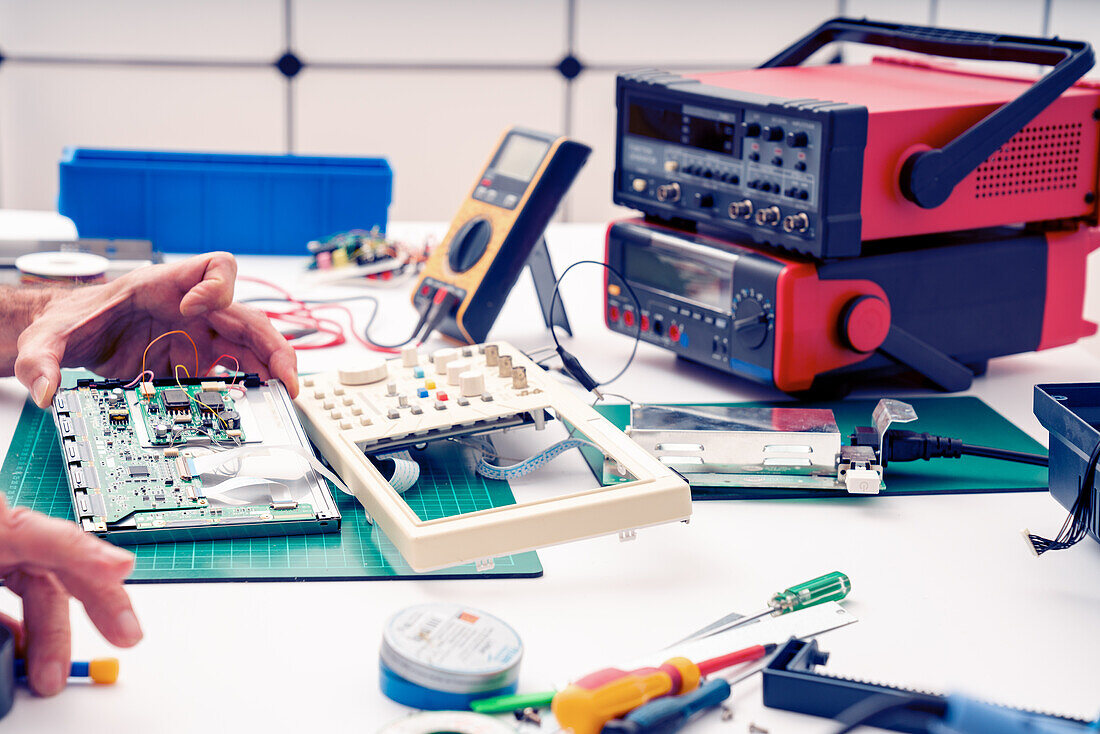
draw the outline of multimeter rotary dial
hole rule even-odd
[[[750,291],[742,290],[735,298],[733,304],[733,316],[732,325],[735,338],[742,346],[748,349],[756,349],[761,347],[766,341],[771,323],[774,319],[774,311],[770,302],[765,299],[763,295]]]

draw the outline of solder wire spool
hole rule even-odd
[[[519,636],[510,626],[494,616],[473,608],[455,604],[431,603],[406,608],[392,617],[384,629],[380,651],[380,686],[383,693],[396,702],[422,710],[464,710],[476,699],[515,694],[523,649]]]
[[[15,261],[15,265],[20,274],[20,284],[27,285],[61,284],[74,285],[95,284],[105,282],[109,261],[105,258],[94,254],[79,252],[37,252],[18,257]]]

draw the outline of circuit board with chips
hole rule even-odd
[[[326,481],[294,451],[309,451],[309,445],[283,385],[275,380],[263,382],[252,374],[233,384],[206,380],[153,380],[127,389],[119,380],[80,380],[76,388],[58,390],[52,410],[66,464],[75,517],[85,530],[119,543],[134,543],[310,533],[339,530],[340,516]]]
[[[205,436],[215,442],[242,443],[245,439],[241,426],[241,417],[231,396],[235,390],[246,390],[241,386],[209,381],[191,386],[178,385],[159,387],[143,382],[131,396],[130,413],[134,407],[138,408],[143,418],[145,430],[152,444],[168,446],[184,443],[194,436]],[[120,421],[126,417],[120,413]]]

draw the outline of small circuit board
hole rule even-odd
[[[252,374],[233,384],[207,380],[152,380],[127,389],[119,380],[79,380],[76,388],[58,390],[52,409],[67,470],[75,516],[83,529],[120,544],[324,532],[338,530],[341,520],[325,479],[290,449],[309,451],[309,445],[283,385],[275,380],[263,382]],[[233,449],[237,452],[224,462],[218,458]],[[272,465],[283,466],[272,475]]]
[[[151,383],[141,383],[131,404],[111,413],[112,417],[120,421],[127,420],[135,404],[140,410],[149,439],[153,444],[167,446],[183,443],[196,436],[205,436],[215,442],[239,444],[246,440],[241,427],[241,417],[232,397],[233,393],[246,388],[221,382],[206,381],[197,385],[184,385],[156,386]]]

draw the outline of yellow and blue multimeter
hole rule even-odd
[[[524,266],[530,266],[546,325],[557,324],[569,331],[569,325],[561,305],[551,313],[551,300],[555,280],[542,232],[592,150],[588,146],[566,138],[514,126],[505,132],[470,194],[457,213],[443,242],[434,250],[422,272],[411,299],[418,310],[427,308],[442,289],[454,295],[457,303],[436,328],[451,338],[466,343],[483,342]]]

